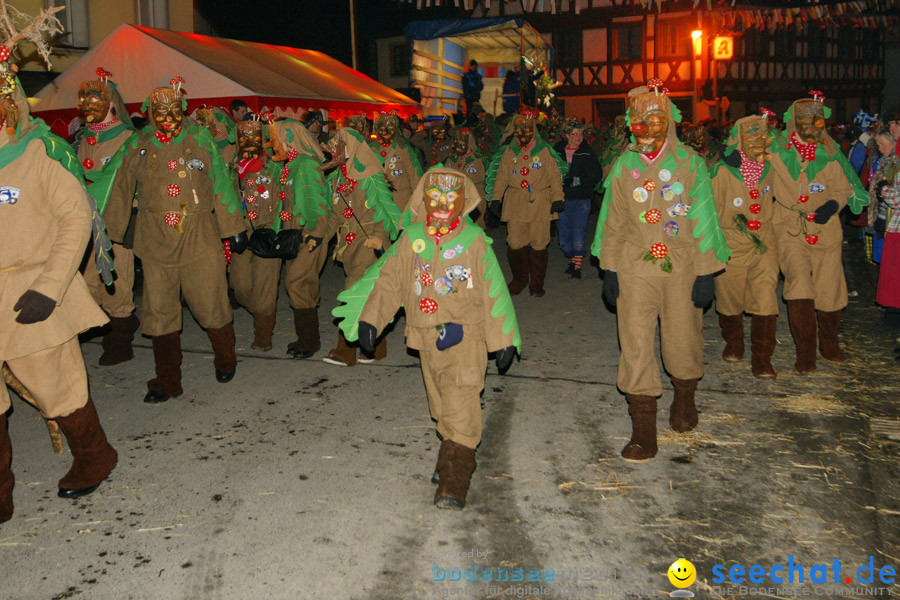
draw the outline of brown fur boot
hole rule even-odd
[[[316,307],[302,309],[292,308],[294,317],[295,331],[298,339],[288,345],[287,353],[298,359],[309,358],[320,349],[321,345],[319,330],[319,322]]]
[[[275,312],[269,315],[254,314],[254,340],[250,347],[253,349],[267,351],[272,349],[272,336],[276,319]]]
[[[774,351],[776,343],[776,327],[777,315],[751,315],[751,370],[754,377],[775,378],[776,374],[771,363],[771,357]]]
[[[744,353],[743,324],[743,315],[725,315],[719,314],[719,320],[722,336],[726,343],[722,356],[725,361],[734,362],[742,360]]]
[[[438,487],[434,497],[434,503],[437,508],[460,510],[464,508],[471,477],[476,467],[475,450],[449,440],[444,440],[441,445],[436,469],[439,475]]]
[[[360,349],[360,354],[358,360],[359,363],[366,364],[370,364],[378,360],[381,360],[387,357],[386,344],[386,337],[382,337],[376,346],[372,356],[367,355],[364,351]]]
[[[357,363],[357,348],[349,346],[342,331],[339,331],[339,336],[337,348],[331,350],[322,360],[329,364],[340,366],[355,366]]]
[[[232,322],[220,328],[207,328],[206,332],[210,340],[214,354],[214,363],[216,380],[221,383],[227,383],[233,378],[236,371],[237,359],[235,351],[235,334]]]
[[[684,380],[673,377],[671,379],[674,389],[674,396],[673,401],[670,407],[670,415],[669,422],[672,429],[679,433],[685,433],[694,429],[698,423],[698,413],[695,404],[695,394],[699,379],[694,379]]]
[[[796,352],[795,370],[800,373],[810,373],[816,370],[816,319],[813,299],[798,299],[796,300],[787,300],[788,318],[791,332],[795,342]]]
[[[12,518],[14,510],[13,499],[14,477],[11,467],[11,444],[7,427],[8,425],[6,413],[0,414],[0,524]]]
[[[508,248],[507,255],[513,278],[508,285],[508,290],[511,295],[516,295],[522,292],[528,286],[529,278],[529,255],[530,247],[526,246],[515,250]]]
[[[531,273],[530,292],[531,296],[541,297],[545,295],[545,291],[543,286],[548,265],[548,249],[539,250],[530,249],[530,271]]]
[[[166,402],[170,397],[180,396],[183,392],[181,385],[181,372],[182,352],[180,342],[180,333],[177,331],[159,336],[153,336],[152,345],[155,362],[156,377],[147,383],[148,392],[143,402],[154,403]]]
[[[117,452],[109,444],[99,420],[92,400],[89,398],[85,406],[64,417],[55,417],[57,422],[64,433],[73,456],[73,462],[69,471],[59,482],[58,496],[64,498],[75,498],[92,493],[114,468],[117,462]]]
[[[816,310],[818,325],[819,349],[822,356],[827,360],[835,362],[842,362],[846,360],[845,354],[841,351],[838,338],[838,332],[841,320],[841,310],[828,312]]]
[[[626,394],[633,429],[631,439],[621,452],[622,457],[627,461],[636,462],[641,462],[654,457],[658,452],[656,423],[657,403],[656,397],[639,395]]]
[[[133,337],[140,324],[137,316],[131,315],[124,318],[110,317],[110,329],[104,336],[102,343],[103,352],[99,359],[99,365],[104,366],[111,366],[126,362],[134,357],[132,345]]]

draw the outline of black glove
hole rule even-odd
[[[368,354],[374,353],[376,344],[377,332],[376,328],[372,325],[364,321],[360,321],[358,327],[358,337],[360,348]]]
[[[509,368],[517,351],[514,346],[509,346],[500,350],[495,353],[495,360],[498,371],[500,374],[504,374]]]
[[[817,209],[813,221],[817,224],[825,224],[839,209],[839,203],[835,200],[829,200]]]
[[[619,293],[619,287],[617,275],[617,272],[613,271],[605,271],[603,283],[602,294],[605,300],[612,306],[616,306]]]
[[[49,317],[56,307],[56,301],[38,292],[30,289],[23,293],[14,306],[14,311],[20,311],[15,320],[19,323],[28,324],[44,321]]]
[[[703,308],[711,303],[713,299],[715,290],[714,283],[714,275],[710,274],[697,276],[692,289],[691,298],[696,308]]]
[[[551,212],[559,213],[565,211],[565,205],[564,201],[554,201],[551,205]]]
[[[241,254],[248,248],[249,239],[245,231],[241,232],[228,238],[232,252],[236,254]]]
[[[876,196],[879,200],[883,200],[884,196],[884,192],[885,188],[889,187],[890,183],[886,180],[881,180],[876,186]]]

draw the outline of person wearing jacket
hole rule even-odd
[[[565,197],[564,210],[559,215],[557,226],[560,246],[569,262],[566,271],[571,277],[580,279],[582,274],[582,261],[585,255],[585,235],[592,202],[594,188],[602,179],[602,171],[598,158],[584,138],[584,124],[576,120],[569,120],[564,127],[564,140],[557,143],[555,150],[558,155],[566,159],[569,166],[567,174],[563,181],[563,189]]]
[[[628,461],[642,461],[654,457],[658,451],[656,431],[657,398],[663,392],[654,349],[657,325],[659,321],[661,354],[675,391],[668,421],[675,432],[687,433],[699,424],[694,394],[703,371],[702,309],[714,299],[714,275],[722,270],[730,255],[716,212],[712,188],[704,160],[677,139],[675,125],[681,114],[663,91],[659,79],[649,82],[654,91],[643,85],[630,91],[628,114],[633,139],[626,152],[616,159],[604,186],[605,192],[592,249],[604,272],[603,297],[617,309],[617,325],[621,348],[617,380],[618,388],[625,394],[632,422],[632,437],[620,454]]]

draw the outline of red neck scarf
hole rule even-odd
[[[238,160],[238,166],[237,168],[239,177],[242,181],[247,175],[259,172],[263,167],[263,160],[259,158],[247,158]]]
[[[809,143],[804,143],[794,132],[791,137],[791,145],[794,146],[801,155],[806,161],[811,162],[815,160],[815,154],[818,144],[817,142]]]
[[[743,151],[739,150],[742,162],[739,168],[741,174],[748,188],[756,188],[760,181],[765,164],[749,159]]]
[[[115,117],[108,122],[104,123],[87,123],[89,129],[94,132],[98,132],[104,130],[121,122],[119,118]]]

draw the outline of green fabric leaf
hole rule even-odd
[[[490,315],[495,318],[503,318],[502,333],[507,334],[513,332],[513,344],[521,356],[522,342],[515,311],[504,276],[492,247],[492,239],[482,232],[479,227],[478,233],[485,236],[486,248],[482,264],[486,265],[484,280],[488,285],[488,295],[494,302]],[[423,228],[425,224],[420,224]],[[470,226],[468,228],[478,228]]]
[[[338,321],[338,326],[344,334],[347,341],[353,342],[358,340],[358,333],[359,317],[369,296],[373,290],[381,270],[388,259],[396,255],[400,244],[404,238],[393,245],[372,265],[366,270],[362,277],[349,288],[339,293],[337,299],[343,303],[332,310],[332,314]]]
[[[399,232],[401,217],[401,211],[394,201],[387,182],[382,173],[376,173],[375,175],[363,179],[359,181],[360,188],[366,193],[366,207],[374,210],[374,223],[380,223],[385,231],[389,233],[391,240],[396,239]]]
[[[701,239],[698,250],[705,252],[712,249],[720,263],[727,263],[732,251],[728,247],[718,217],[715,205],[712,185],[704,161],[699,155],[691,154],[690,170],[695,173],[695,182],[689,193],[689,197],[694,200],[685,218],[696,220],[693,233],[694,239]]]
[[[293,194],[293,215],[299,215],[299,222],[302,227],[313,228],[320,216],[328,215],[328,206],[329,196],[322,172],[316,168],[319,164],[315,157],[305,154],[301,154],[288,164],[289,178],[293,180],[292,186]]]
[[[355,170],[361,173],[365,172],[365,165],[361,162],[357,156],[354,156],[354,166]],[[377,154],[376,152],[376,156],[380,156]],[[382,163],[383,165],[383,160]]]
[[[850,183],[852,190],[851,194],[848,198],[848,204],[851,210],[855,214],[860,214],[865,207],[869,205],[870,201],[869,195],[861,183],[859,177],[846,157],[838,149],[834,156],[840,165],[845,176]]]
[[[207,174],[213,181],[213,191],[219,199],[220,204],[226,208],[230,215],[240,208],[240,201],[229,170],[225,163],[212,135],[206,127],[199,127],[195,125],[189,125],[190,132],[200,147],[206,149],[212,160]],[[155,136],[151,139],[156,140]]]
[[[485,190],[486,200],[489,201],[494,198],[492,195],[495,182],[498,170],[506,147],[504,147],[495,154],[486,171],[485,178]]]
[[[612,177],[607,177],[603,183],[604,195],[599,212],[594,239],[591,246],[591,254],[599,259],[601,253],[602,241],[605,230],[605,224],[608,219],[609,207],[612,201],[611,192],[611,187]],[[618,165],[619,170],[621,171],[621,165]]]

